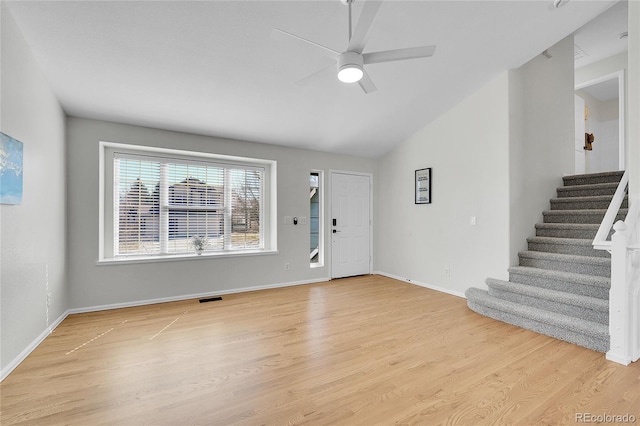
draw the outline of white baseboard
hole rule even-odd
[[[22,352],[0,371],[0,383],[21,363],[30,355],[32,351],[36,349],[39,344],[43,342],[64,319],[69,315],[70,311],[68,309],[59,317],[25,348]]]
[[[146,305],[195,299],[239,293],[262,290],[303,285],[327,281],[330,278],[318,278],[320,279],[307,280],[247,287],[225,290],[191,294],[150,299],[104,305],[99,305],[81,308],[70,309],[68,313],[72,314],[94,312],[113,309],[141,306]]]
[[[614,353],[614,352],[610,350],[606,354],[606,359],[613,362],[626,366],[630,364],[633,361],[625,354]]]
[[[424,283],[414,280],[398,276],[388,273],[380,271],[376,271],[373,273],[384,276],[426,288],[427,288],[444,293],[463,298],[466,298],[464,293],[452,290],[442,287],[430,284]]]

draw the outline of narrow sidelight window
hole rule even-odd
[[[322,217],[322,200],[323,196],[322,191],[322,171],[312,171],[310,174],[310,222],[310,262],[311,266],[323,266],[323,246]]]

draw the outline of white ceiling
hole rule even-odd
[[[577,93],[584,92],[599,101],[603,102],[607,102],[619,98],[619,84],[617,78],[613,78],[608,80],[588,86],[584,87],[576,92]]]
[[[364,52],[432,44],[439,46],[432,58],[373,65],[366,67],[379,90],[365,95],[357,85],[341,84],[333,74],[303,86],[294,82],[332,63],[329,59],[295,45],[270,38],[272,28],[281,28],[340,51],[347,45],[347,8],[337,0],[307,1],[12,1],[7,4],[67,114],[71,115],[215,136],[370,157],[380,156],[508,68],[517,68],[607,9],[616,1],[571,1],[559,9],[554,8],[551,0],[473,1],[385,1],[373,26]],[[356,0],[353,18],[357,20],[362,0]]]
[[[627,51],[627,38],[620,36],[628,31],[628,3],[626,0],[619,2],[579,29],[574,33],[575,55],[575,67],[580,68],[593,63],[606,57]]]

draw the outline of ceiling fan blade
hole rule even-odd
[[[299,36],[280,29],[273,29],[270,36],[274,39],[282,41],[290,41],[292,40],[298,42],[298,43],[307,47],[312,46],[325,55],[331,58],[336,58],[341,52],[336,51],[330,48],[315,42],[309,40]]]
[[[376,17],[382,2],[381,0],[368,0],[364,2],[360,16],[350,40],[347,51],[351,51],[361,53],[365,46],[367,39],[367,35]]]
[[[436,47],[434,44],[429,46],[425,46],[390,50],[366,53],[362,55],[364,64],[368,64],[386,62],[406,60],[433,56],[435,52]]]
[[[322,69],[309,75],[295,82],[298,85],[306,85],[320,79],[330,71],[335,74],[336,68],[336,64],[332,64]]]
[[[373,92],[377,90],[377,88],[370,77],[366,70],[363,70],[363,77],[358,82],[358,83],[362,89],[366,94]]]

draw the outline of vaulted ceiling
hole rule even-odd
[[[616,1],[570,1],[558,9],[550,1],[404,1],[388,0],[383,3],[373,25],[364,52],[433,44],[438,45],[434,57],[393,63],[371,64],[367,69],[379,90],[365,95],[357,85],[341,83],[332,72],[301,85],[297,81],[331,64],[331,60],[299,45],[271,38],[272,29],[280,28],[342,52],[348,43],[347,8],[339,1],[234,1],[8,1],[10,10],[65,111],[74,116],[100,119],[165,129],[370,157],[380,156],[508,68],[517,68],[612,6]],[[353,18],[357,21],[363,0],[355,0]]]

